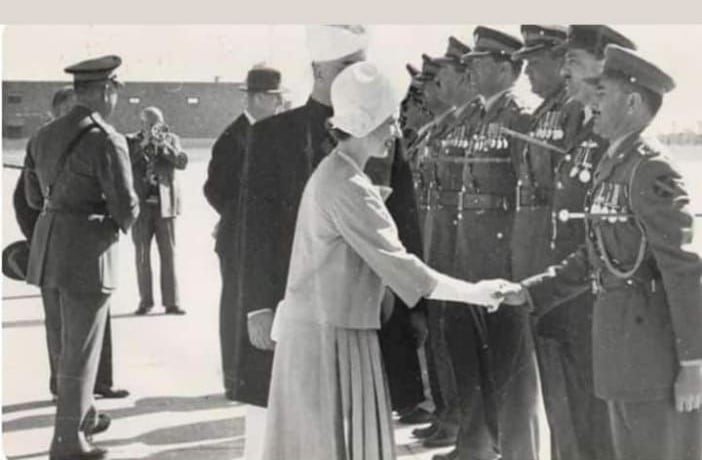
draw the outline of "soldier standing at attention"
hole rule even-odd
[[[547,414],[551,430],[551,447],[554,460],[607,460],[614,456],[606,404],[594,394],[592,368],[592,293],[588,290],[568,300],[559,308],[538,317],[535,326],[539,362]],[[532,273],[515,274],[515,280],[543,271],[546,266],[558,263],[585,242],[585,228],[581,220],[562,221],[557,218],[561,210],[582,211],[586,193],[591,186],[593,173],[608,145],[607,141],[593,132],[593,121],[591,105],[595,102],[595,87],[584,80],[600,73],[604,62],[604,49],[607,44],[614,43],[630,48],[635,46],[629,39],[606,25],[570,25],[565,43],[554,46],[554,50],[565,49],[565,59],[561,70],[569,100],[566,106],[571,109],[580,105],[579,116],[569,116],[565,128],[567,142],[558,144],[567,149],[567,155],[558,154],[554,165],[552,194],[550,198],[551,214],[547,231],[550,244],[547,248],[548,260],[539,259],[540,267],[532,266]],[[575,133],[567,135],[574,127]]]
[[[511,278],[511,232],[514,218],[516,177],[515,166],[524,145],[501,132],[502,127],[522,132],[528,129],[530,117],[524,105],[514,94],[514,85],[522,70],[522,60],[512,60],[512,54],[523,46],[521,40],[499,30],[480,26],[475,29],[473,50],[462,58],[468,62],[478,91],[485,100],[485,105],[471,129],[471,144],[466,151],[467,162],[463,171],[462,186],[443,195],[444,205],[454,207],[465,222],[460,226],[469,230],[456,239],[456,253],[470,255],[456,259],[455,270],[471,280],[505,276]],[[473,330],[466,331],[465,324],[449,324],[446,336],[459,338],[469,333],[479,338],[479,350],[466,350],[465,366],[456,366],[456,371],[463,369],[466,375],[457,377],[458,381],[469,382],[476,388],[464,414],[458,436],[457,449],[436,459],[475,459],[533,460],[538,458],[540,433],[545,429],[538,420],[542,406],[537,364],[528,315],[518,309],[504,308],[489,316],[477,311]]]
[[[565,50],[563,46],[567,36],[567,27],[554,25],[522,25],[521,32],[526,45],[513,55],[513,59],[524,59],[526,63],[525,73],[529,80],[532,92],[541,98],[542,102],[534,111],[528,133],[535,141],[541,141],[560,148],[560,153],[527,141],[518,156],[515,223],[512,233],[512,274],[515,279],[522,279],[540,272],[557,261],[553,261],[552,204],[556,186],[556,167],[564,160],[565,152],[580,126],[582,117],[582,104],[569,97],[562,74]],[[537,336],[535,340],[547,417],[550,423],[552,453],[555,459],[578,459],[578,444],[574,434],[571,418],[579,416],[570,412],[570,398],[580,398],[580,394],[569,394],[566,381],[574,376],[562,368],[561,361],[569,358],[560,356],[558,345],[550,338]],[[581,349],[572,352],[582,354]],[[568,318],[560,318],[563,323]]]
[[[659,143],[643,138],[642,133],[654,119],[666,94],[674,88],[674,80],[655,65],[632,51],[616,45],[607,45],[603,73],[592,81],[598,84],[594,111],[596,132],[611,143],[596,169],[584,208],[587,244],[546,272],[524,280],[506,300],[511,304],[528,303],[538,312],[591,287],[595,294],[592,344],[595,394],[607,402],[616,460],[698,460],[702,455],[702,335],[702,285],[702,260],[694,248],[694,217],[689,207],[690,199],[681,175]]]
[[[110,295],[117,287],[117,259],[119,231],[127,232],[139,213],[138,201],[134,189],[126,139],[105,121],[116,107],[118,82],[113,72],[122,61],[115,55],[85,61],[64,69],[73,75],[78,104],[68,114],[43,126],[30,141],[25,162],[25,190],[30,206],[42,209],[32,239],[27,279],[30,284],[57,291],[63,331],[63,340],[58,369],[58,395],[54,434],[50,450],[50,460],[103,459],[107,450],[92,445],[87,438],[106,429],[110,419],[97,416],[93,394]]]
[[[464,230],[462,226],[463,220],[456,217],[462,213],[455,202],[448,203],[462,188],[464,164],[445,161],[463,157],[471,134],[466,131],[466,126],[472,127],[482,113],[482,102],[476,92],[468,67],[462,60],[462,56],[470,51],[470,47],[454,37],[450,37],[445,55],[431,60],[439,68],[434,86],[443,105],[455,108],[450,114],[439,120],[433,130],[423,159],[427,189],[427,206],[425,227],[426,262],[453,276],[462,277],[468,276],[456,268],[456,259],[466,256],[456,248],[456,240]],[[463,361],[467,349],[479,348],[473,336],[465,332],[472,329],[472,312],[455,310],[456,305],[444,301],[428,309],[430,350],[428,354],[432,373],[436,378],[434,397],[437,404],[437,418],[431,426],[413,431],[414,435],[422,439],[425,447],[443,447],[455,445],[462,413],[468,407],[461,402],[471,398],[462,395],[463,391],[470,393],[475,387],[469,382],[456,380],[466,369],[454,369],[459,365],[475,369],[474,363]],[[459,322],[464,326],[460,340],[448,341],[447,333],[448,323]]]

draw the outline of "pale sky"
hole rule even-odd
[[[3,79],[64,80],[68,76],[61,71],[66,66],[86,58],[104,54],[119,54],[125,61],[118,74],[124,81],[213,81],[217,75],[222,81],[241,81],[252,64],[264,61],[283,71],[283,84],[291,89],[294,101],[300,104],[306,97],[310,82],[309,58],[304,43],[304,27],[297,25],[179,25],[117,26],[112,25],[42,26],[6,26],[3,36]],[[702,25],[615,25],[616,28],[636,42],[641,52],[672,75],[677,83],[677,89],[669,95],[654,127],[655,131],[670,130],[675,122],[677,128],[695,128],[702,123],[702,61],[699,56],[702,39]],[[448,36],[454,35],[470,44],[473,25],[373,25],[369,58],[382,65],[396,84],[398,91],[403,91],[409,80],[404,66],[408,61],[420,66],[422,52],[432,55],[443,54]],[[518,86],[520,93],[533,103],[538,102],[530,96],[528,81],[523,77]],[[503,30],[519,35],[519,25],[498,25]]]

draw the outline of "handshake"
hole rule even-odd
[[[521,284],[502,279],[497,279],[485,280],[475,283],[466,282],[445,276],[440,278],[436,288],[428,297],[432,299],[486,306],[489,312],[493,312],[497,310],[502,303],[513,305],[523,305],[527,300],[527,295],[525,290]]]

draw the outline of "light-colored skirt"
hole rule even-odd
[[[345,329],[294,320],[289,320],[283,325],[278,333],[269,398],[263,454],[263,460],[390,460],[396,458],[388,392],[376,330]]]

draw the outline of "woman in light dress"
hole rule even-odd
[[[334,115],[330,121],[339,146],[317,167],[306,185],[299,208],[285,297],[277,309],[272,335],[276,343],[263,452],[263,460],[387,460],[396,458],[390,406],[377,334],[381,324],[381,302],[387,286],[408,305],[415,305],[421,297],[497,307],[499,281],[470,283],[440,274],[406,251],[398,237],[397,229],[383,202],[389,192],[373,185],[363,169],[369,157],[383,157],[399,132],[395,115],[399,105],[388,80],[371,62],[361,62],[348,67],[335,79],[331,92]]]

